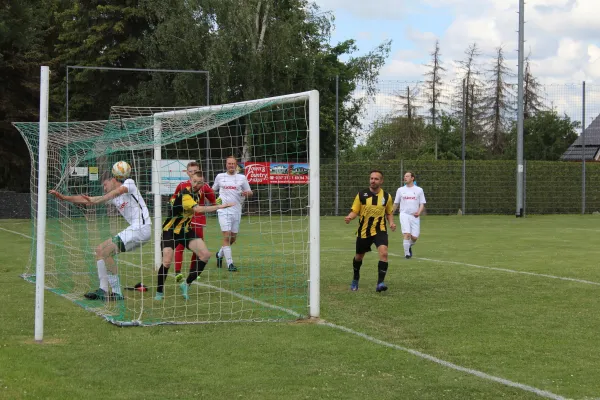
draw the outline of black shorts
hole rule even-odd
[[[172,231],[174,230],[170,230],[164,231],[162,233],[161,245],[161,249],[170,248],[175,249],[179,243],[185,244],[185,236],[183,232],[177,234]]]
[[[373,243],[378,247],[382,245],[388,246],[388,235],[386,231],[377,233],[375,236],[372,236],[367,238],[363,238],[357,237],[356,242],[356,254],[364,254],[371,251],[371,247]]]

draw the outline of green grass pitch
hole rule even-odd
[[[422,234],[411,260],[403,259],[401,232],[390,233],[390,262],[387,293],[375,293],[377,254],[368,253],[363,264],[360,291],[350,292],[355,221],[349,227],[340,216],[321,218],[321,319],[342,328],[305,322],[211,324],[118,328],[62,297],[46,291],[44,344],[33,342],[35,286],[20,278],[29,256],[31,240],[14,232],[31,235],[30,221],[0,220],[0,316],[0,399],[78,399],[95,398],[128,399],[202,398],[211,399],[469,399],[600,398],[600,347],[597,340],[600,329],[600,249],[597,244],[600,233],[600,216],[556,216],[517,218],[509,216],[425,216],[422,222]],[[213,259],[207,269],[215,269]]]

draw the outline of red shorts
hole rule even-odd
[[[204,240],[203,231],[203,225],[198,225],[193,223],[193,222],[190,224],[190,228],[193,229],[197,237],[202,238],[200,239]]]

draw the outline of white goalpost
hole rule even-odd
[[[29,264],[22,277],[36,284],[36,341],[43,338],[43,302],[44,288],[62,296],[118,325],[181,324],[244,321],[275,321],[320,316],[320,244],[319,93],[312,91],[222,105],[171,108],[112,106],[107,121],[47,123],[48,68],[42,69],[40,123],[14,123],[27,143],[31,158],[32,223],[37,229]],[[180,263],[170,267],[166,280],[164,301],[155,301],[157,270],[162,263],[161,236],[176,184],[189,179],[183,171],[190,160],[211,171],[203,171],[209,190],[216,174],[224,171],[224,160],[232,155],[238,158],[238,173],[246,176],[254,195],[245,201],[237,241],[231,248],[238,272],[230,272],[225,268],[217,268],[213,256],[198,279],[191,284],[189,298],[181,297],[173,272],[179,268],[184,276],[190,268],[191,251],[183,250]],[[96,245],[126,229],[127,222],[110,202],[95,207],[81,206],[45,197],[49,189],[69,195],[103,195],[102,177],[116,161],[127,161],[132,167],[131,177],[149,209],[153,233],[150,242],[115,256],[116,273],[124,290],[124,298],[110,301],[87,300],[82,295],[98,287],[98,272],[94,253]],[[222,236],[216,214],[208,213],[203,231],[204,239],[212,255],[221,247]]]

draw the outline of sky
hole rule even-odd
[[[312,0],[324,11],[332,11],[335,17],[335,27],[331,39],[332,44],[349,39],[355,39],[360,50],[354,56],[365,54],[387,39],[392,41],[391,52],[380,74],[380,92],[367,110],[366,121],[373,121],[397,108],[397,94],[407,86],[401,82],[423,82],[435,43],[439,39],[442,64],[446,69],[444,80],[448,83],[456,76],[458,61],[465,59],[465,52],[470,44],[476,43],[481,52],[478,62],[482,71],[489,69],[498,47],[502,47],[507,65],[515,75],[511,80],[516,83],[518,55],[518,0]],[[527,0],[525,6],[525,55],[529,56],[532,74],[544,85],[544,98],[555,111],[580,121],[583,107],[581,83],[586,81],[586,127],[600,112],[600,0]]]
[[[335,16],[335,30],[332,36],[333,43],[351,38],[356,39],[361,53],[366,52],[385,40],[392,39],[392,51],[381,73],[382,79],[395,79],[408,81],[421,80],[436,40],[439,40],[442,58],[451,75],[456,60],[461,60],[469,44],[476,42],[482,53],[480,61],[484,65],[494,54],[496,48],[502,45],[509,68],[517,69],[518,29],[518,0],[312,0],[324,10],[331,10]],[[583,81],[600,83],[600,0],[527,0],[525,7],[525,55],[530,54],[533,73],[544,83],[579,83]]]

